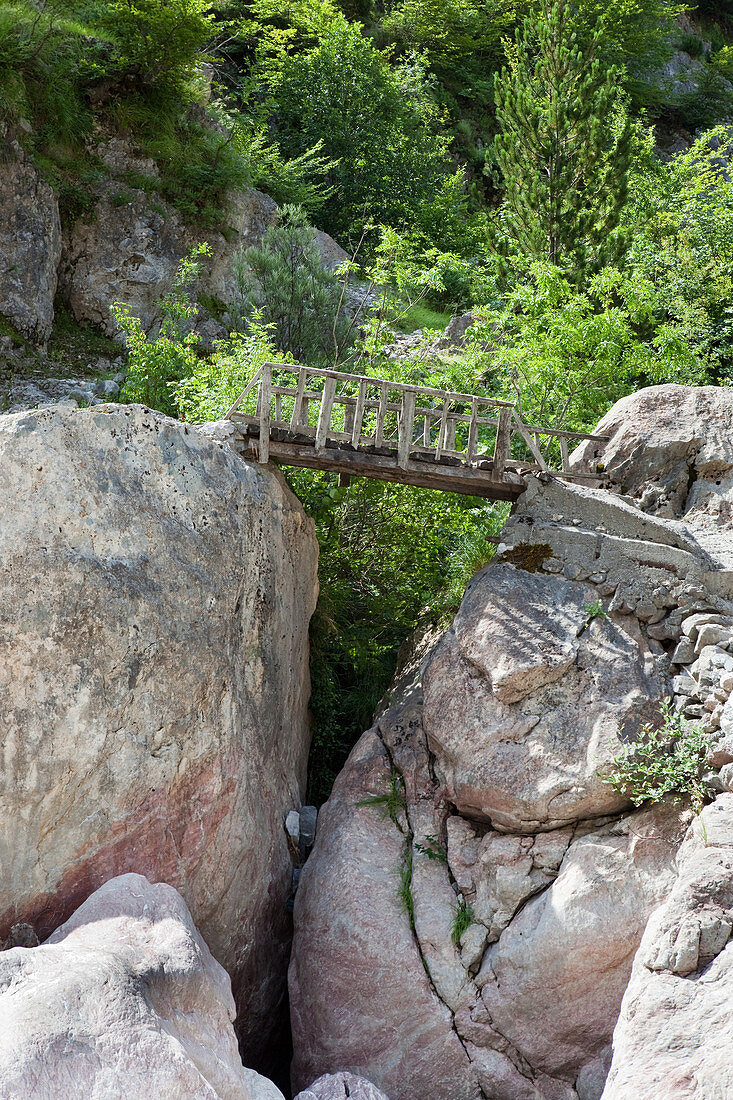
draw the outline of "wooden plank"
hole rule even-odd
[[[569,472],[569,459],[567,438],[561,436],[559,440],[561,455],[561,468],[563,472]]]
[[[316,453],[321,454],[325,451],[328,434],[330,426],[333,405],[337,382],[335,377],[326,377],[321,402],[315,440],[315,447]]]
[[[275,409],[275,422],[279,424],[282,423],[282,395],[276,390],[274,391]]]
[[[510,456],[511,428],[511,411],[503,408],[500,412],[493,457],[495,475],[500,478],[503,474],[505,465]]]
[[[262,376],[263,370],[261,366],[256,372],[241,395],[237,399],[225,415],[225,419],[228,419],[232,414],[238,410],[240,405]]]
[[[447,453],[455,453],[455,442],[457,423],[455,416],[449,416],[446,427],[446,436],[444,446],[444,451]]]
[[[358,448],[360,441],[365,407],[367,383],[362,380],[359,383],[353,422],[351,440],[353,446]]]
[[[387,401],[389,385],[387,381],[382,380],[381,385],[379,405],[377,413],[377,422],[375,436],[375,446],[382,446],[384,439],[385,416],[386,414],[388,401]]]
[[[402,408],[399,422],[398,435],[398,465],[403,469],[407,468],[412,440],[415,413],[416,397],[415,392],[403,391]]]
[[[271,417],[270,401],[272,382],[272,366],[269,362],[263,365],[258,399],[260,429],[258,455],[259,462],[266,465],[269,460],[270,425]]]
[[[547,472],[548,468],[543,455],[537,446],[532,436],[520,419],[515,409],[513,415],[515,429],[527,445],[536,461],[541,471]]]
[[[449,397],[446,395],[443,406],[439,428],[436,449],[436,459],[439,459],[445,447],[445,442],[450,401]]]
[[[432,413],[429,411],[420,415],[424,415],[423,440],[423,444],[426,448],[430,448],[431,440],[430,434],[431,432],[431,421]]]
[[[306,373],[305,369],[301,368],[298,374],[293,412],[291,422],[291,429],[295,430],[300,426],[307,422],[307,400],[305,397]]]
[[[383,456],[338,448],[329,448],[324,454],[318,455],[312,446],[303,446],[271,440],[271,457],[287,465],[320,469],[336,473],[373,478],[385,481],[501,500],[516,501],[527,485],[519,474],[506,470],[502,479],[494,479],[491,472],[459,466],[437,466],[410,460],[407,469],[400,468],[392,456]],[[249,457],[251,444],[245,441],[242,446],[245,457]]]
[[[477,417],[478,413],[477,404],[477,399],[474,398],[471,411],[468,438],[466,459],[471,464],[475,459],[478,441],[478,428]]]

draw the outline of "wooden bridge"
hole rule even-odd
[[[491,398],[323,369],[267,362],[258,371],[226,416],[239,427],[239,449],[244,456],[266,464],[271,458],[285,465],[310,467],[339,473],[343,484],[353,475],[496,499],[515,500],[524,490],[526,473],[549,473],[572,480],[599,480],[570,472],[568,456],[569,445],[583,439],[605,441],[605,437],[525,425],[511,403]]]

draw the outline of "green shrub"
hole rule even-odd
[[[133,316],[130,307],[122,303],[114,303],[112,311],[119,326],[123,333],[128,354],[128,374],[122,393],[122,400],[128,403],[140,402],[174,417],[178,414],[178,403],[174,394],[174,386],[187,376],[194,372],[200,360],[197,352],[200,336],[188,330],[198,311],[188,292],[199,276],[199,257],[210,253],[208,244],[195,247],[180,264],[172,291],[158,302],[162,319],[157,334],[152,337],[145,333],[139,318]]]
[[[95,23],[109,38],[113,44],[111,67],[146,87],[165,86],[167,93],[178,93],[192,75],[199,53],[206,45],[212,33],[211,4],[205,0],[112,0],[99,7]]]
[[[463,936],[468,929],[475,921],[475,915],[472,906],[462,897],[454,907],[454,914],[451,931],[451,937],[454,945],[458,946]]]
[[[244,250],[235,265],[240,295],[238,312],[232,315],[232,327],[238,330],[245,328],[255,314],[268,326],[273,342],[281,351],[291,353],[297,361],[313,365],[329,365],[338,361],[353,327],[341,310],[343,280],[324,266],[313,227],[309,225],[301,209],[287,205],[281,212],[279,224],[268,226],[261,244]]]
[[[706,755],[711,739],[700,726],[688,722],[666,701],[661,707],[661,725],[645,725],[636,741],[628,743],[613,760],[611,769],[602,777],[612,788],[627,798],[637,807],[648,801],[653,804],[667,798],[676,803],[689,796],[696,813],[700,811],[711,794],[703,779]]]
[[[387,791],[383,794],[370,796],[356,803],[358,807],[374,806],[381,809],[385,818],[389,818],[394,824],[400,827],[400,815],[406,813],[406,798],[403,778],[394,768],[391,772]]]
[[[414,225],[427,217],[445,179],[456,171],[448,160],[446,139],[438,132],[438,113],[425,85],[427,76],[419,64],[395,68],[362,32],[362,28],[335,14],[320,33],[315,47],[296,55],[283,54],[262,73],[273,100],[273,117],[278,141],[286,156],[295,158],[322,142],[323,155],[334,164],[327,177],[334,193],[322,208],[322,224],[330,233],[357,241],[364,227],[378,222],[398,226]]]

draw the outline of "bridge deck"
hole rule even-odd
[[[315,368],[265,363],[226,415],[240,428],[240,449],[245,456],[265,463],[271,458],[283,464],[333,471],[346,478],[354,475],[503,500],[515,500],[525,489],[525,474],[547,472],[574,480],[598,480],[570,473],[568,455],[569,444],[586,438],[604,441],[604,437],[524,425],[513,404],[496,399]],[[559,457],[560,469],[552,469],[553,463]]]

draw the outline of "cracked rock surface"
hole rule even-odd
[[[733,920],[733,794],[724,793],[704,810],[689,832],[679,854],[679,876],[666,902],[651,917],[637,955],[614,1037],[614,1057],[603,1100],[624,1100],[632,1096],[641,1100],[683,1100],[711,1100],[733,1094],[733,1014],[733,942],[730,937]]]
[[[178,888],[215,957],[231,974],[246,1055],[261,1056],[277,1023],[284,992],[290,929],[286,906],[293,871],[282,822],[287,811],[299,805],[309,747],[307,629],[316,598],[316,543],[312,524],[278,473],[246,463],[225,446],[190,427],[138,406],[103,405],[83,410],[61,406],[0,417],[0,713],[3,721],[0,796],[0,941],[14,925],[27,923],[42,940],[109,878],[131,870]]]
[[[729,1023],[720,1026],[722,1050],[699,1069],[730,991],[731,889],[729,797],[733,781],[733,581],[720,546],[733,544],[716,478],[729,461],[731,392],[657,387],[621,402],[605,418],[606,450],[573,459],[602,464],[616,491],[539,479],[531,482],[505,527],[495,560],[472,579],[451,628],[427,641],[422,661],[411,660],[412,675],[399,675],[391,703],[357,744],[320,815],[316,844],[297,891],[290,982],[296,1090],[320,1074],[345,1070],[365,1076],[393,1100],[586,1100],[673,1097],[726,1095]],[[684,801],[634,808],[604,780],[623,745],[635,742],[646,724],[658,724],[665,698],[710,736],[710,790],[722,793],[697,821]],[[697,1025],[684,1037],[686,1011],[711,1021],[708,1045]],[[653,1050],[662,1051],[660,1077],[652,1078]],[[655,1005],[675,1006],[651,1026]],[[661,403],[659,439],[654,437],[654,408]],[[643,1060],[649,1030],[650,1060]]]

